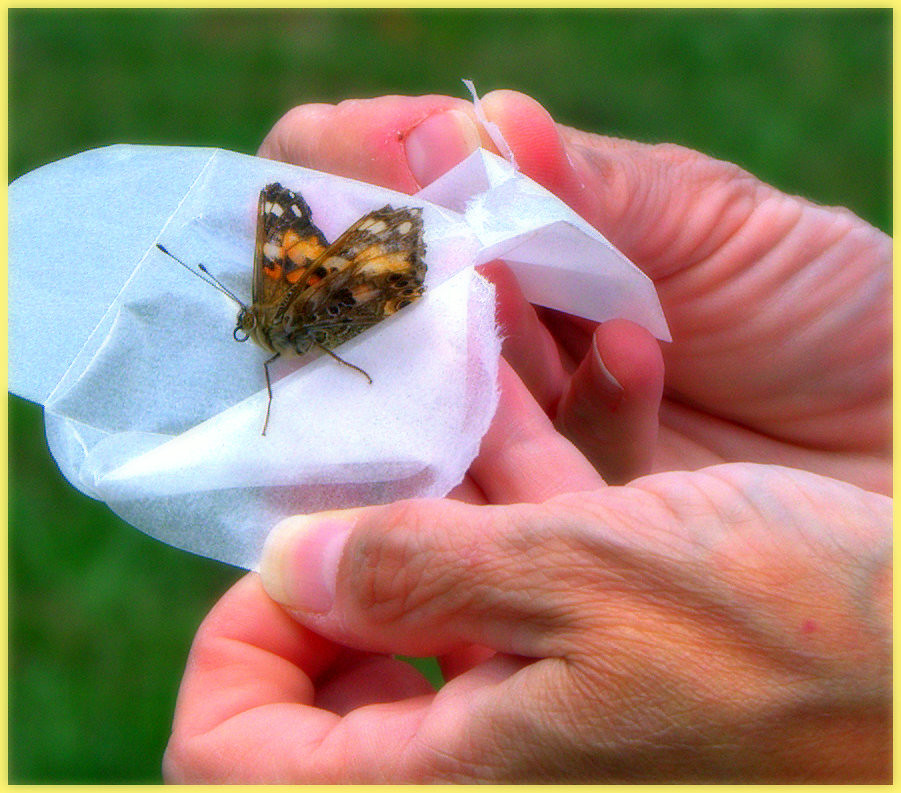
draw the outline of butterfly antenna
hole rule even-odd
[[[245,303],[238,298],[235,294],[226,287],[202,264],[198,264],[196,270],[184,262],[179,258],[170,252],[161,244],[157,243],[156,247],[171,258],[180,264],[191,273],[218,290],[234,301],[240,306],[246,308]]]

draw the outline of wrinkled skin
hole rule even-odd
[[[590,221],[654,280],[675,339],[663,348],[629,322],[594,323],[529,306],[502,265],[485,269],[498,286],[505,339],[500,407],[472,469],[453,497],[291,519],[272,533],[260,575],[248,575],[223,598],[200,628],[183,682],[165,768],[168,780],[188,782],[297,782],[888,781],[891,772],[890,591],[891,240],[852,215],[779,193],[735,167],[674,146],[651,146],[605,138],[558,126],[538,104],[521,94],[502,90],[483,98],[485,113],[499,126],[522,169]],[[466,102],[432,95],[295,107],[269,133],[260,154],[414,193],[484,140]],[[448,683],[438,692],[392,653],[440,656]]]

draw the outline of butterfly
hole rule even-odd
[[[300,355],[316,347],[373,382],[367,372],[333,353],[333,349],[423,296],[426,270],[421,208],[385,206],[362,217],[330,245],[312,219],[312,212],[301,195],[274,182],[260,191],[254,260],[251,303],[245,303],[217,280],[202,263],[194,270],[160,244],[156,247],[238,303],[239,309],[233,336],[240,343],[252,339],[272,356],[263,363],[269,400],[262,435],[268,427],[272,398],[269,365],[282,355]]]

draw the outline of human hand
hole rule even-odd
[[[606,490],[592,467],[564,441],[505,369],[501,406],[459,498],[510,506],[477,507],[452,501],[412,502],[317,517],[332,534],[315,532],[303,519],[286,523],[270,543],[264,570],[268,591],[291,608],[299,626],[269,601],[253,575],[226,596],[201,629],[186,673],[167,759],[167,776],[174,781],[593,781],[626,779],[871,781],[888,778],[889,770],[888,593],[890,586],[890,507],[886,499],[822,477],[765,466],[737,465],[649,477]],[[651,393],[659,370],[641,334],[621,325],[623,378],[603,347],[605,327],[590,330],[578,321],[544,313],[521,316],[527,361],[508,348],[541,403],[558,418],[570,411],[580,432],[563,423],[602,471],[629,459],[627,426],[643,424],[633,396]],[[465,102],[427,97],[301,108],[282,127],[296,135],[297,162],[393,186],[412,175],[404,153],[405,130],[440,110],[469,110]],[[448,684],[436,695],[410,668],[383,655],[444,653]],[[860,479],[860,460],[801,449],[800,461]],[[592,380],[601,359],[624,388],[605,415]],[[580,331],[601,355],[586,354],[574,375],[565,355]],[[575,389],[581,392],[582,417],[566,400]],[[460,154],[448,146],[437,148],[452,166]]]
[[[262,566],[265,590],[291,612],[271,602],[255,573],[245,578],[217,605],[197,634],[181,690],[165,765],[167,781],[301,783],[703,781],[887,782],[891,774],[890,500],[835,480],[772,466],[738,464],[640,478],[623,487],[605,488],[593,468],[553,427],[516,378],[504,368],[500,408],[461,494],[478,504],[449,500],[418,501],[289,519],[272,534]],[[445,655],[446,684],[437,694],[415,670],[386,654]],[[506,506],[478,506],[487,499]]]
[[[722,461],[774,462],[834,476],[885,493],[890,488],[891,364],[891,240],[847,211],[823,207],[780,193],[734,166],[676,146],[652,146],[597,136],[556,124],[534,100],[512,91],[497,91],[481,100],[488,119],[499,126],[522,171],[562,198],[603,233],[654,280],[675,339],[665,350],[665,397],[658,416],[663,368],[655,343],[637,327],[621,322],[601,325],[523,304],[509,276],[496,270],[505,335],[504,353],[558,426],[586,454],[609,482],[623,482],[649,470],[692,469]],[[414,193],[480,145],[491,148],[490,140],[474,126],[472,105],[462,100],[431,96],[414,98],[396,97],[297,107],[277,123],[261,147],[260,154]]]

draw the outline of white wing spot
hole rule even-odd
[[[397,227],[397,231],[402,235],[408,234],[412,229],[412,223],[409,221],[405,221]]]
[[[263,245],[263,253],[270,261],[276,261],[280,258],[281,250],[280,246],[272,242],[268,242]]]
[[[356,303],[359,304],[367,302],[379,296],[379,291],[366,284],[360,284],[352,289],[352,294]]]
[[[387,228],[386,223],[382,220],[369,220],[360,227],[375,234],[382,234]]]

